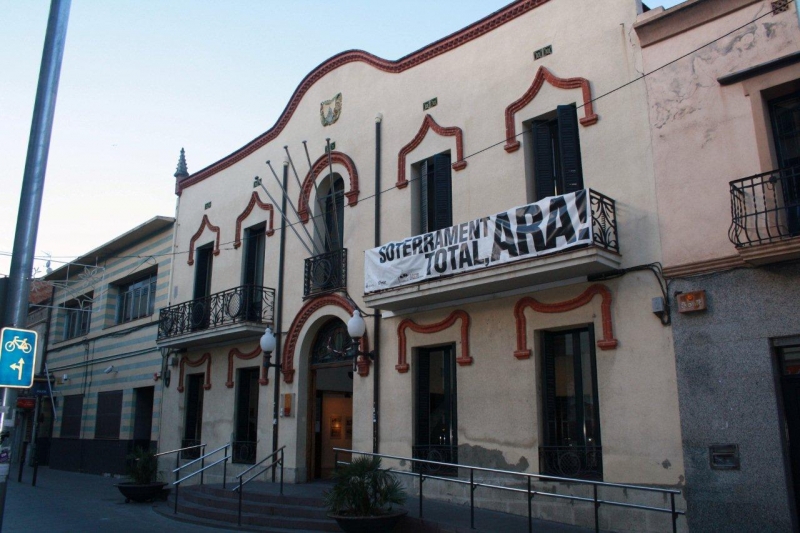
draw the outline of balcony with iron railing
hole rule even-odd
[[[161,309],[159,315],[159,322],[157,342],[159,347],[186,348],[210,342],[217,342],[261,336],[265,326],[273,322],[274,299],[275,291],[271,288],[253,285],[245,285]]]
[[[545,198],[537,202],[426,234],[411,237],[365,252],[365,305],[397,313],[405,313],[428,306],[468,299],[512,293],[521,289],[574,280],[578,282],[589,276],[615,271],[621,267],[621,261],[615,200],[590,188],[573,193]]]
[[[339,290],[345,290],[347,286],[347,249],[342,248],[307,258],[304,267],[304,298],[309,298]]]
[[[732,181],[730,185],[732,222],[729,231],[729,238],[744,259],[749,262],[759,264],[789,259],[800,255],[800,165],[776,170]]]

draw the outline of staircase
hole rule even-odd
[[[308,484],[292,486],[285,485],[284,495],[279,494],[276,486],[270,483],[258,483],[254,482],[247,485],[243,494],[241,519],[242,529],[246,529],[271,532],[340,532],[341,530],[334,520],[328,518],[322,498],[322,490],[328,487],[317,484]],[[235,528],[237,524],[239,500],[237,492],[231,490],[231,485],[223,489],[221,485],[206,485],[183,486],[180,490],[177,515],[173,514],[174,504],[174,490],[170,496],[168,507],[157,507],[157,511],[165,516],[199,524]]]

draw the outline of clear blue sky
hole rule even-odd
[[[190,173],[237,149],[272,126],[300,81],[308,72],[331,55],[347,49],[362,49],[387,59],[397,59],[499,9],[511,0],[407,0],[397,1],[247,0],[73,0],[58,96],[36,255],[47,252],[64,260],[84,253],[156,215],[174,215],[174,172],[180,148],[185,146]],[[11,250],[49,3],[45,0],[0,0],[0,213],[0,274],[7,274]],[[680,0],[644,1],[651,7],[676,5]]]

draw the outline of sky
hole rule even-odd
[[[302,78],[322,61],[343,50],[362,49],[388,60],[400,58],[503,7],[511,0],[345,0],[335,1],[309,0],[72,0],[49,155],[35,256],[51,256],[53,268],[97,247],[157,215],[174,216],[174,173],[180,149],[184,146],[190,174],[225,156],[272,127]],[[0,274],[8,275],[49,4],[47,0],[0,0]],[[651,0],[647,5],[671,7],[681,0]],[[44,260],[35,261],[38,275],[44,273]]]

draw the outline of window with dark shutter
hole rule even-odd
[[[420,348],[416,367],[417,379],[415,421],[415,434],[413,450],[413,458],[454,464],[458,462],[457,449],[457,403],[454,346],[432,348]],[[456,475],[458,470],[453,467],[443,467],[415,462],[414,471],[435,472],[445,475]]]
[[[64,396],[60,438],[76,438],[80,437],[80,433],[82,417],[83,398],[83,394]]]
[[[531,124],[533,161],[536,201],[547,197],[575,192],[584,188],[582,170],[577,111],[575,104],[557,106],[556,119],[546,120],[534,120]]]
[[[119,439],[121,421],[122,403],[122,390],[101,392],[98,395],[97,412],[95,428],[95,439]]]
[[[420,175],[420,233],[425,233],[452,226],[452,195],[451,172],[451,159],[449,153],[438,154],[419,163]]]

